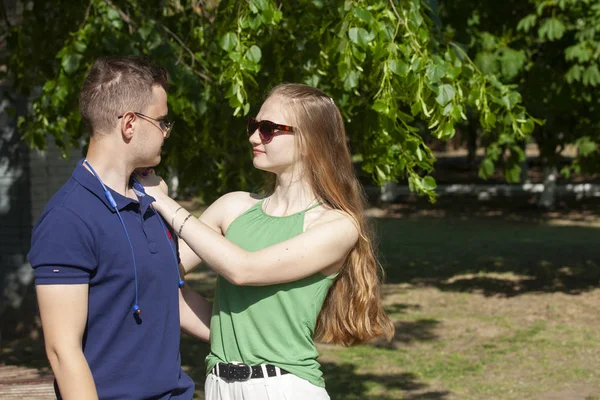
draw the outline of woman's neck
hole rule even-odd
[[[277,176],[275,188],[273,192],[266,201],[265,209],[269,214],[278,216],[289,215],[306,209],[312,204],[316,203],[316,196],[308,182],[297,174],[288,173],[284,173]]]

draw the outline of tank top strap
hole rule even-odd
[[[324,204],[323,202],[320,202],[304,210],[304,212],[307,212],[311,210]]]

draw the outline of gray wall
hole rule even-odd
[[[30,245],[32,227],[40,215],[46,203],[57,189],[68,179],[76,162],[81,156],[81,150],[75,149],[71,151],[70,157],[63,159],[52,138],[48,138],[46,151],[30,150],[22,140],[16,129],[16,116],[24,114],[27,104],[24,99],[15,97],[9,92],[0,99],[0,336],[22,333],[32,328],[36,323],[36,307],[33,285],[33,272],[26,258]],[[7,84],[0,84],[0,94],[7,88]]]

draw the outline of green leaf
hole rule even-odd
[[[573,82],[577,82],[581,81],[583,75],[584,69],[584,67],[580,65],[573,65],[565,75],[565,78],[569,84],[572,84]]]
[[[82,61],[83,56],[79,54],[69,54],[62,58],[62,60],[61,65],[67,74],[71,74],[75,72],[79,67],[81,59]]]
[[[535,26],[537,20],[537,16],[535,14],[531,14],[525,17],[518,23],[517,28],[518,31],[528,32],[532,28]]]
[[[514,91],[502,97],[502,102],[506,107],[508,110],[512,110],[516,104],[520,102],[521,101],[521,97],[519,93]]]
[[[585,70],[582,77],[582,81],[584,85],[588,86],[592,86],[594,87],[600,84],[600,72],[597,65],[596,64],[592,64]]]
[[[448,122],[443,125],[443,127],[441,132],[442,134],[442,139],[448,139],[454,136],[455,132],[455,128],[453,123],[449,122]]]
[[[143,40],[147,40],[154,27],[152,25],[148,24],[147,24],[138,29],[139,36],[140,35]]]
[[[377,179],[379,180],[379,183],[383,183],[387,181],[388,179],[387,175],[383,172],[381,168],[378,165],[375,167],[377,175]]]
[[[347,75],[345,80],[344,81],[344,90],[349,91],[350,91],[358,86],[358,83],[359,75],[357,71],[350,71]]]
[[[55,89],[56,85],[56,81],[52,80],[47,80],[43,87],[43,91],[46,93],[52,92]]]
[[[254,45],[250,47],[246,53],[245,57],[250,61],[256,64],[260,62],[262,55],[261,49],[258,46]]]
[[[118,11],[115,9],[111,7],[106,9],[106,17],[110,20],[116,20],[120,19],[120,15]]]
[[[521,125],[521,130],[522,130],[524,134],[528,135],[532,133],[535,127],[535,124],[533,120],[532,119],[528,119],[526,122]]]
[[[454,109],[454,106],[450,101],[444,108],[442,112],[442,115],[447,116],[451,114]]]
[[[515,164],[505,169],[504,173],[506,181],[510,183],[518,183],[520,180],[521,171],[521,167],[517,164]]]
[[[222,49],[228,52],[230,52],[237,44],[237,37],[234,33],[230,32],[229,32],[223,36],[220,41],[220,45]]]
[[[485,74],[495,74],[497,70],[497,61],[496,57],[492,54],[487,52],[479,52],[475,58],[475,63],[480,70]]]
[[[352,46],[352,53],[361,63],[364,62],[367,56],[367,54],[361,50],[361,48],[357,46],[353,45]]]
[[[355,14],[362,20],[369,24],[370,24],[374,21],[373,17],[370,12],[362,8],[358,7],[357,6],[354,10]]]
[[[453,99],[456,93],[456,92],[453,86],[448,84],[445,84],[440,86],[438,90],[438,94],[436,98],[436,101],[442,106],[444,106]]]
[[[481,36],[481,41],[483,49],[487,51],[493,51],[496,46],[496,37],[486,32],[484,32]]]
[[[409,69],[408,65],[404,62],[400,60],[390,60],[388,65],[389,65],[390,70],[395,74],[399,76],[404,77],[408,74],[409,70]]]
[[[376,100],[372,107],[373,110],[379,113],[386,114],[388,113],[389,108],[386,102],[381,99],[377,99],[379,100]]]
[[[486,179],[493,175],[495,169],[494,167],[494,163],[489,158],[485,158],[482,162],[479,169],[479,175],[482,179]]]
[[[367,31],[366,29],[353,27],[348,31],[348,35],[350,39],[353,43],[358,45],[364,48],[368,45],[368,43],[374,39],[375,35]]]
[[[411,108],[411,112],[412,116],[414,116],[418,115],[421,111],[421,106],[419,102],[416,101],[412,103]]]
[[[73,44],[74,48],[78,53],[82,53],[86,50],[87,46],[85,42],[81,41],[78,41]]]
[[[444,77],[446,73],[446,69],[443,65],[435,64],[430,64],[429,66],[428,64],[426,75],[430,83],[435,84],[437,83]]]
[[[507,80],[511,80],[517,76],[524,68],[527,59],[524,51],[518,51],[507,47],[501,48],[501,53],[500,62],[502,74]]]
[[[270,3],[266,0],[250,0],[250,5],[255,12],[262,11],[268,8],[269,4]]]
[[[428,175],[423,178],[423,186],[425,190],[434,190],[437,188],[437,184],[434,178]]]
[[[540,39],[544,39],[545,36],[551,41],[557,40],[562,38],[566,28],[562,21],[561,21],[556,18],[552,17],[544,21],[544,22],[538,31],[538,35]]]
[[[581,42],[565,49],[565,58],[567,61],[571,61],[575,59],[580,63],[584,63],[592,59],[593,54],[593,50],[588,46],[586,42]]]
[[[598,144],[591,139],[590,137],[586,136],[579,139],[575,143],[579,151],[579,155],[583,157],[585,157],[591,154],[596,152],[598,149]]]

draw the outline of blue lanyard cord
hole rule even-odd
[[[184,282],[181,278],[180,272],[178,266],[179,265],[175,249],[169,238],[167,234],[167,229],[162,220],[162,218],[154,208],[153,206],[152,208],[156,214],[159,221],[162,227],[172,252],[177,271],[178,279],[178,287],[181,288],[184,286]],[[172,241],[176,240],[174,236]]]
[[[124,231],[131,251],[134,269],[135,302],[132,308],[135,314],[141,314],[141,310],[138,304],[138,286],[137,267],[135,255],[133,247],[127,230],[125,224],[119,211],[115,200],[110,192],[103,183],[101,179],[86,159],[84,162],[89,168],[92,173],[97,179],[100,183],[104,191],[105,196],[111,205],[115,210],[122,225]]]
[[[133,248],[128,232],[126,228],[123,220],[116,206],[115,209],[125,232],[127,239],[132,255],[134,270],[135,294],[135,302],[132,308],[134,313],[141,314],[141,310],[138,304],[138,284],[137,269],[136,260]],[[109,192],[105,192],[108,194],[107,197],[110,196],[112,199],[112,196]],[[114,203],[114,198],[113,201]]]
[[[167,233],[167,229],[162,220],[162,218],[153,206],[151,206],[152,210],[154,211],[157,216],[170,247],[171,248],[174,261],[176,268],[178,279],[178,287],[181,288],[184,286],[184,282],[181,278],[177,256],[175,249]],[[137,179],[133,176],[133,181],[141,186],[142,186]],[[173,242],[175,239],[173,237]]]

